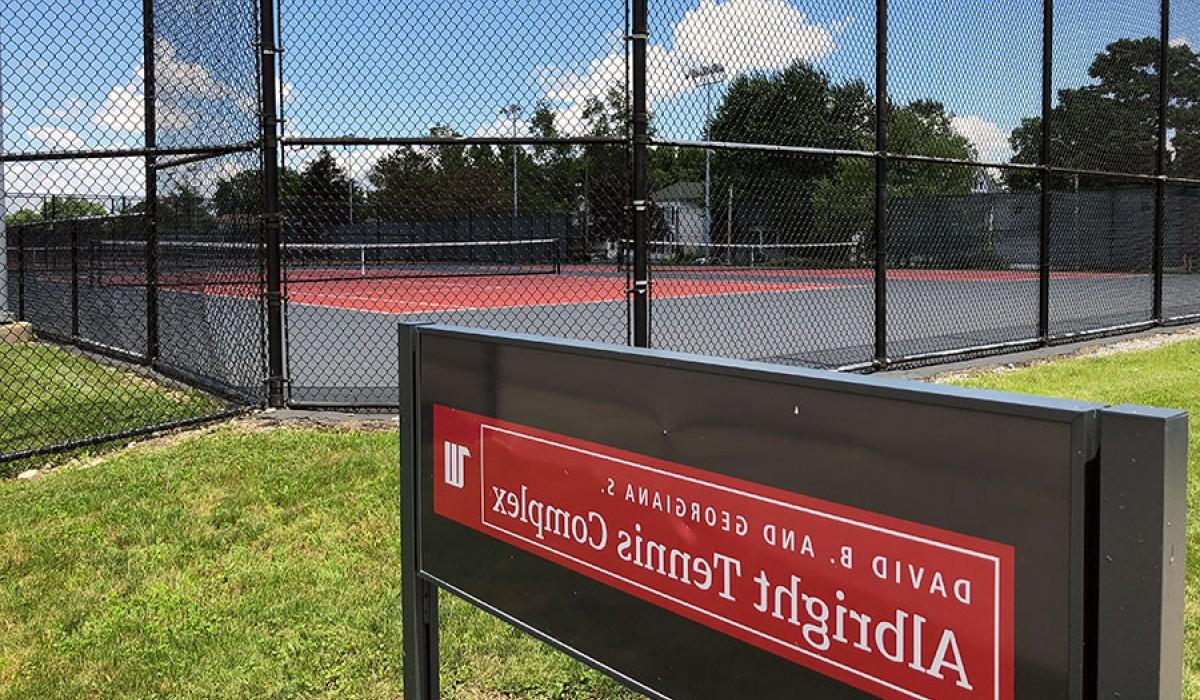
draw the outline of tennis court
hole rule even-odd
[[[284,257],[286,348],[292,400],[298,404],[395,404],[395,326],[401,320],[423,320],[621,344],[630,343],[632,270],[626,255],[569,260],[561,238],[385,242],[299,242],[287,246]],[[656,240],[650,244],[650,341],[653,347],[742,359],[832,368],[862,365],[874,357],[875,275],[868,258],[844,244],[688,244]],[[892,269],[887,272],[887,349],[890,358],[1028,341],[1038,336],[1039,274],[1026,265]],[[23,281],[30,320],[62,337],[78,337],[116,348],[140,348],[145,342],[145,320],[120,310],[145,307],[146,243],[101,231],[93,236],[39,236],[22,250]],[[203,365],[253,385],[232,338],[245,333],[245,321],[260,316],[260,247],[235,240],[160,240],[157,258],[160,325],[170,336],[162,351],[183,366]],[[1059,335],[1144,322],[1151,315],[1154,291],[1151,273],[1073,270],[1054,270],[1049,278],[1050,334]],[[1167,272],[1163,284],[1166,301],[1200,299],[1200,275]],[[186,318],[204,318],[207,331],[199,334]]]
[[[394,329],[397,321],[415,319],[616,343],[629,342],[628,270],[616,261],[577,263],[489,258],[427,261],[385,259],[386,250],[352,245],[337,249],[313,245],[304,251],[304,262],[290,268],[287,287],[288,356],[293,400],[298,403],[389,403],[394,401]],[[788,267],[789,256],[773,256],[763,246],[755,262],[723,259],[720,251],[703,264],[661,260],[651,266],[651,342],[654,347],[746,359],[836,368],[866,361],[873,345],[874,271],[863,267]],[[896,355],[1028,340],[1037,336],[1039,276],[1032,270],[958,269],[898,269],[888,271],[889,351]],[[1153,280],[1150,274],[1064,271],[1051,274],[1051,333],[1135,323],[1145,318],[1153,299]],[[1164,283],[1168,298],[1195,298],[1200,286],[1194,275],[1168,275]]]

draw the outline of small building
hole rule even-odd
[[[651,196],[662,217],[659,224],[664,229],[653,237],[687,245],[708,246],[710,239],[706,224],[704,194],[704,182],[683,181],[672,184],[659,190]]]

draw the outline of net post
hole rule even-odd
[[[1053,22],[1054,9],[1053,0],[1043,0],[1042,72],[1041,81],[1041,127],[1039,153],[1040,174],[1039,179],[1039,212],[1038,307],[1038,337],[1042,345],[1049,343],[1050,291],[1050,252],[1052,207],[1051,202],[1050,151],[1052,102]]]
[[[145,239],[144,264],[145,272],[146,334],[146,357],[148,362],[154,363],[159,355],[158,310],[158,249],[157,206],[157,178],[156,157],[148,154],[144,159],[144,217]],[[154,0],[143,0],[142,8],[143,28],[143,98],[144,144],[147,149],[153,149],[157,146],[155,25]]]
[[[647,78],[648,0],[632,0],[631,32],[630,37],[632,61],[632,130],[631,134],[632,200],[632,218],[634,238],[634,257],[633,282],[631,291],[633,310],[633,345],[647,348],[650,343],[649,310],[648,212],[649,203],[648,180],[648,133]]]
[[[1160,0],[1160,32],[1157,119],[1157,146],[1155,172],[1157,178],[1155,184],[1155,209],[1152,259],[1153,281],[1152,319],[1160,325],[1163,321],[1163,298],[1166,201],[1166,183],[1168,148],[1169,65],[1170,41],[1170,0]]]
[[[265,292],[267,327],[267,400],[270,407],[282,407],[286,404],[285,391],[282,264],[282,240],[279,195],[279,127],[276,79],[277,52],[275,26],[274,0],[259,0],[261,87],[260,99],[262,182],[263,195],[261,211],[262,233],[266,248],[266,269]]]
[[[888,68],[888,9],[887,0],[876,0],[875,104],[874,213],[873,227],[875,255],[874,268],[874,363],[879,368],[887,365],[887,208],[886,204],[887,188]]]

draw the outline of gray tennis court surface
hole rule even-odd
[[[401,321],[421,320],[622,344],[628,342],[628,313],[625,301],[558,302],[479,308],[444,308],[396,313],[347,307],[344,299],[333,305],[293,302],[287,311],[289,372],[293,402],[302,403],[356,403],[393,404],[397,401],[396,326]],[[653,347],[734,358],[831,368],[870,360],[873,346],[873,278],[864,276],[806,274],[814,286],[794,290],[740,291],[653,299],[651,317]],[[1028,339],[1037,336],[1037,279],[1031,276],[975,275],[957,272],[916,279],[888,278],[888,354],[893,357]],[[1052,277],[1050,332],[1057,335],[1141,322],[1150,318],[1153,289],[1151,275],[1132,274],[1060,275]],[[1169,317],[1200,312],[1200,275],[1167,275],[1164,284],[1164,311]],[[526,277],[527,298],[537,299],[544,276]],[[406,280],[393,280],[378,291],[405,290]],[[375,298],[364,300],[364,306],[380,306]]]

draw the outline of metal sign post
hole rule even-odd
[[[424,324],[401,327],[403,553],[406,697],[437,698],[437,592],[451,592],[651,697],[989,698],[1179,697],[1181,679],[1187,415],[1178,411],[1099,405]]]

